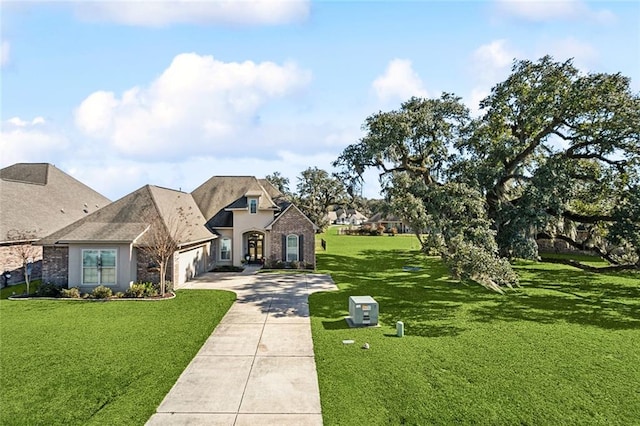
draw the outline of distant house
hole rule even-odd
[[[17,245],[30,245],[35,241],[82,218],[108,204],[110,200],[52,165],[45,163],[17,163],[0,170],[0,274],[6,272],[11,276],[7,281],[8,285],[24,281],[21,262],[15,255]],[[36,246],[33,251],[35,255],[32,261],[31,279],[37,279],[41,277],[42,250],[40,246]]]
[[[401,219],[395,215],[389,214],[384,215],[381,213],[376,213],[365,223],[375,227],[384,226],[385,232],[389,232],[392,228],[396,229],[398,233],[409,233],[413,232],[409,226]]]
[[[174,253],[167,276],[177,288],[189,280],[217,266],[224,265],[240,266],[245,263],[272,264],[299,262],[315,269],[315,225],[267,181],[249,176],[214,176],[190,194],[156,186],[147,185],[39,241],[44,248],[43,280],[62,286],[79,288],[85,292],[98,285],[108,286],[114,291],[125,291],[133,282],[148,281],[158,282],[157,269],[145,251],[157,226],[163,226],[172,231],[178,221],[180,229],[175,233],[178,250]]]
[[[336,224],[355,225],[361,225],[367,221],[367,217],[355,209],[337,209],[336,212]]]
[[[367,217],[355,209],[348,209],[338,208],[337,210],[331,211],[327,213],[326,219],[330,224],[347,225],[360,225],[367,221]]]
[[[332,224],[336,224],[337,220],[337,212],[335,211],[329,211],[325,217],[324,219],[326,222],[327,223]]]

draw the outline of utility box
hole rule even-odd
[[[370,296],[350,296],[349,301],[349,316],[348,320],[351,326],[357,327],[358,326],[374,326],[378,324],[378,319],[379,307],[377,302]]]

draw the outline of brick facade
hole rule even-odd
[[[136,249],[136,282],[146,282],[159,283],[160,279],[159,269],[148,267],[153,264],[149,255],[146,251],[140,249]],[[170,259],[168,263],[168,270],[165,276],[167,280],[174,282],[172,278],[174,270],[178,268],[171,268],[175,261]],[[173,259],[178,257],[174,254]]]
[[[316,265],[315,250],[315,230],[313,224],[295,207],[291,205],[278,219],[273,225],[271,231],[271,236],[270,252],[267,260],[272,262],[283,261],[282,256],[283,247],[282,246],[282,236],[292,234],[303,235],[303,263],[314,269]]]
[[[5,271],[11,273],[11,278],[7,280],[7,285],[17,284],[25,281],[24,276],[24,271],[22,267],[22,259],[16,254],[16,245],[8,244],[0,246],[0,274],[4,273]],[[34,255],[31,276],[31,280],[40,279],[42,275],[42,247],[38,246],[33,246],[32,249]],[[4,285],[4,279],[2,279],[1,284]]]
[[[51,283],[63,287],[68,287],[69,265],[69,251],[68,247],[59,247],[45,246],[43,249],[43,253],[44,259],[42,263],[42,283]]]

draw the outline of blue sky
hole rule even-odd
[[[365,118],[378,111],[394,109],[412,95],[437,97],[443,91],[456,93],[476,113],[481,99],[488,94],[492,86],[508,75],[513,59],[536,59],[548,53],[558,60],[572,59],[585,72],[619,72],[632,78],[633,91],[640,91],[640,3],[634,1],[594,2],[580,0],[558,1],[410,1],[323,1],[288,0],[228,1],[1,2],[1,167],[18,162],[50,162],[114,200],[148,183],[190,191],[212,175],[264,175],[277,171],[290,178],[293,188],[300,172],[313,165],[330,171],[331,163],[347,145],[358,141]],[[366,176],[365,196],[376,197],[378,189],[375,172]]]

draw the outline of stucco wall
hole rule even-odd
[[[212,260],[215,265],[229,265],[233,264],[235,257],[234,258],[235,250],[235,242],[233,238],[233,229],[217,229],[217,232],[221,235],[213,242],[211,250],[211,256]],[[222,238],[231,238],[231,260],[224,260],[220,259],[220,246]],[[240,260],[237,261],[240,262]]]
[[[176,261],[176,272],[174,284],[176,288],[179,286],[195,277],[200,275],[208,270],[211,243],[208,243],[197,246],[188,248],[179,252],[175,257]]]
[[[57,247],[49,246],[45,246],[43,249],[42,276],[42,283],[50,283],[64,287],[68,287],[69,255],[68,247],[64,246]]]
[[[245,233],[252,231],[257,231],[265,233],[264,246],[265,258],[270,252],[269,237],[264,228],[272,222],[274,215],[273,211],[267,210],[268,211],[260,210],[255,214],[250,214],[248,210],[233,211],[234,216],[233,221],[234,226],[233,231],[232,246],[233,260],[233,264],[237,266],[241,265],[245,255],[248,251],[247,243],[243,237]]]
[[[293,206],[283,213],[273,225],[271,231],[271,245],[268,258],[269,261],[282,261],[282,236],[291,234],[304,235],[303,242],[303,262],[315,269],[316,264],[315,253],[315,231],[311,222],[298,210]]]
[[[108,245],[88,244],[75,244],[69,246],[69,279],[68,283],[69,287],[77,287],[84,291],[88,291],[96,285],[82,285],[82,250],[103,250],[116,249],[116,285],[105,285],[113,290],[113,292],[121,291],[125,291],[129,288],[131,283],[136,281],[136,277],[131,275],[133,258],[133,252],[129,244]]]

